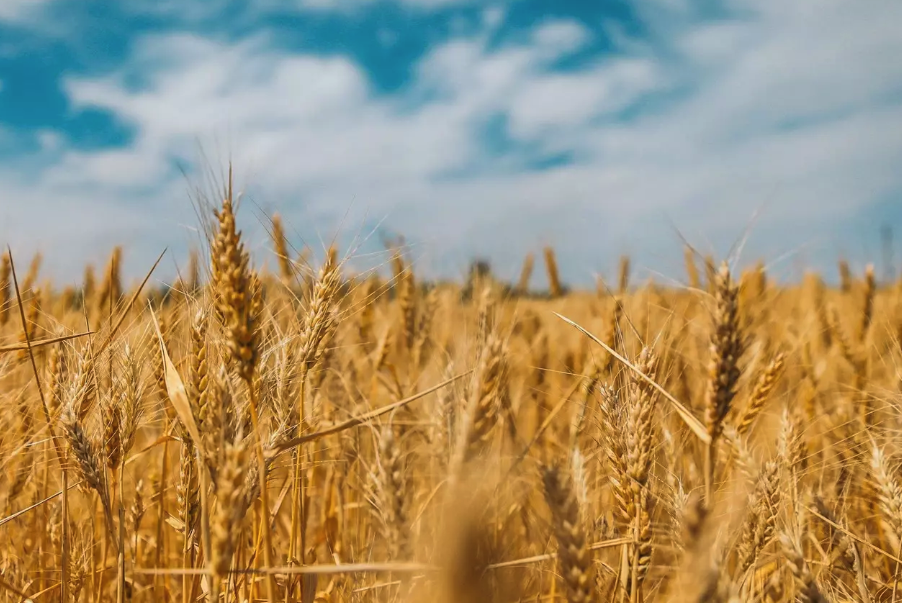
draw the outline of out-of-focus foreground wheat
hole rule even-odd
[[[779,287],[759,267],[740,275],[687,253],[687,287],[630,286],[627,258],[614,289],[568,293],[559,280],[552,249],[544,250],[551,295],[528,295],[532,256],[517,285],[504,286],[478,270],[465,285],[422,283],[403,249],[394,250],[383,273],[352,274],[334,249],[314,271],[287,248],[278,219],[273,221],[273,254],[267,258],[249,258],[228,192],[208,221],[207,261],[196,258],[173,286],[123,289],[118,249],[103,272],[87,271],[82,289],[58,291],[39,278],[39,257],[28,266],[7,254],[0,265],[0,396],[4,426],[0,436],[0,597],[6,601],[409,601],[889,601],[902,600],[902,488],[899,396],[902,287],[876,285],[872,269],[856,278],[844,269],[842,287],[833,290],[812,275],[799,286]],[[265,261],[274,271],[254,270]]]

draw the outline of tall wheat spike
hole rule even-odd
[[[272,227],[272,237],[279,268],[279,275],[283,283],[286,287],[290,287],[294,280],[294,272],[289,254],[283,226],[281,218],[279,214],[274,214],[271,219]]]
[[[220,210],[215,213],[218,224],[215,236],[210,245],[212,282],[216,296],[215,304],[227,336],[225,342],[231,364],[235,367],[237,375],[245,382],[249,395],[249,407],[256,439],[257,477],[261,484],[259,489],[264,517],[263,526],[264,541],[263,556],[266,566],[272,567],[272,540],[267,489],[267,467],[264,457],[264,441],[260,425],[255,376],[260,356],[260,332],[258,324],[262,310],[261,285],[257,276],[249,267],[249,256],[237,230],[233,208],[232,182],[230,173],[227,191]],[[271,575],[266,579],[267,595],[270,600],[275,600],[275,581]]]
[[[568,603],[585,603],[595,600],[594,592],[593,563],[587,544],[583,525],[583,517],[570,475],[557,467],[551,466],[543,470],[544,495],[551,513],[553,530],[558,546],[558,561],[562,578],[566,588]]]
[[[532,253],[528,253],[525,257],[521,270],[516,289],[521,295],[528,293],[530,280],[533,272],[535,259]]]
[[[9,318],[10,290],[10,285],[11,269],[9,256],[7,252],[3,252],[0,256],[0,327],[4,326],[7,322]]]
[[[563,289],[560,281],[556,256],[553,248],[549,246],[544,248],[543,253],[544,253],[545,263],[549,285],[549,292],[552,297],[560,297],[563,293]]]
[[[717,441],[723,429],[724,420],[732,405],[740,375],[739,362],[743,354],[746,344],[740,321],[738,302],[738,289],[733,283],[728,265],[723,263],[715,278],[715,305],[713,318],[714,330],[711,336],[708,381],[705,404],[705,424],[711,441],[707,448],[705,464],[706,499],[709,505],[713,502],[713,483],[716,459],[715,454]]]

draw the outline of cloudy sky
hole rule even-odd
[[[172,251],[160,275],[172,274],[199,236],[189,189],[210,182],[232,158],[244,200],[239,217],[260,263],[272,259],[264,228],[267,213],[281,212],[293,246],[311,245],[321,255],[323,242],[336,237],[345,248],[362,239],[358,256],[379,248],[382,233],[404,233],[423,272],[459,275],[472,255],[488,256],[501,275],[516,275],[524,254],[554,244],[568,282],[590,282],[594,273],[612,274],[620,253],[630,253],[638,275],[682,279],[681,237],[720,257],[746,238],[742,258],[764,258],[775,272],[790,279],[808,265],[832,271],[838,255],[850,257],[856,267],[880,258],[880,227],[902,227],[902,5],[896,0],[311,0],[124,0],[115,3],[44,0],[0,1],[0,236],[20,257],[42,248],[48,273],[76,280],[86,260],[102,264],[112,244],[124,243],[127,271],[137,275],[166,246]]]

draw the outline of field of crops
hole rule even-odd
[[[553,249],[544,250],[550,291],[530,290],[533,259],[527,257],[520,283],[503,283],[476,269],[466,283],[429,283],[402,246],[388,250],[382,270],[355,275],[339,249],[301,257],[286,244],[279,221],[273,219],[270,257],[248,257],[228,191],[206,214],[209,243],[170,287],[160,288],[149,265],[145,286],[126,288],[120,275],[120,249],[78,289],[56,289],[40,275],[40,260],[6,254],[0,268],[0,397],[5,427],[0,434],[0,599],[7,601],[183,601],[387,602],[888,601],[902,600],[902,474],[899,470],[902,286],[876,282],[872,268],[854,272],[842,263],[840,287],[829,287],[813,273],[792,287],[772,283],[761,266],[740,273],[686,249],[685,287],[630,283],[629,259],[622,259],[619,282],[598,284],[597,291],[568,291],[559,281]]]

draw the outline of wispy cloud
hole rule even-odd
[[[633,6],[636,21],[623,27],[614,20],[591,21],[577,14],[534,19],[506,38],[495,33],[510,17],[507,7],[488,10],[475,30],[442,35],[415,59],[405,85],[387,94],[376,87],[373,74],[350,53],[289,47],[265,25],[229,37],[163,27],[137,35],[120,61],[99,73],[66,73],[60,81],[71,111],[102,110],[130,132],[126,143],[87,150],[58,132],[44,132],[39,149],[0,168],[6,237],[21,245],[56,243],[47,260],[68,271],[114,242],[126,242],[136,263],[166,243],[182,248],[193,235],[180,225],[196,222],[179,165],[197,168],[199,142],[222,161],[232,155],[255,200],[266,210],[279,209],[298,234],[315,242],[316,233],[380,220],[423,244],[423,267],[437,271],[460,270],[471,253],[489,255],[500,269],[512,274],[526,251],[543,243],[557,244],[567,278],[587,280],[593,270],[609,268],[621,249],[635,254],[637,265],[679,276],[677,227],[703,248],[710,242],[721,252],[740,237],[755,211],[762,210],[747,251],[774,258],[806,245],[809,262],[828,264],[838,243],[849,253],[876,253],[869,243],[849,245],[850,225],[887,218],[886,202],[902,193],[902,61],[902,42],[893,25],[902,21],[902,5],[880,1],[800,3],[734,1],[722,15],[705,14],[689,3],[663,1]],[[423,12],[447,10],[449,2],[407,1]],[[248,230],[264,241],[251,211],[246,212]],[[303,12],[309,6],[302,1],[288,8]]]
[[[0,4],[0,21],[18,21],[37,13],[46,0],[8,0]]]

